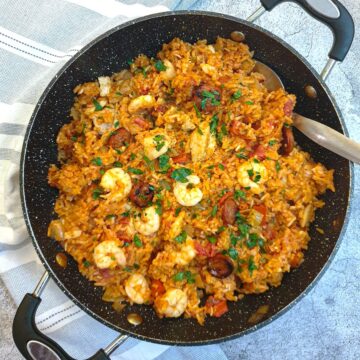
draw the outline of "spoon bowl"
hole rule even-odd
[[[321,123],[305,117],[294,112],[292,117],[294,126],[312,140],[321,146],[355,163],[360,164],[360,144],[327,126]],[[253,71],[263,74],[265,78],[264,85],[270,92],[280,88],[285,89],[285,88],[280,78],[270,67],[257,60]]]

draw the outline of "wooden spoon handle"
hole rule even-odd
[[[360,144],[352,140],[340,133],[327,126],[298,114],[294,113],[293,118],[294,126],[312,140],[318,144],[339,155],[355,163],[360,164]]]

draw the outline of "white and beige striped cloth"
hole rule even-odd
[[[230,1],[223,0],[121,0],[0,0],[0,221],[0,276],[17,305],[26,292],[31,292],[44,270],[35,253],[25,226],[20,205],[19,186],[19,163],[24,133],[36,102],[48,83],[61,66],[87,43],[98,35],[130,18],[139,17],[150,13],[178,9],[199,9],[223,12],[243,18],[259,5],[259,0]],[[225,344],[196,347],[173,347],[147,343],[131,339],[124,343],[111,357],[118,360],[213,359],[311,359],[316,358],[347,359],[357,359],[360,352],[358,341],[360,319],[358,315],[359,297],[351,295],[358,290],[360,248],[355,241],[360,236],[356,220],[351,220],[343,245],[328,272],[314,290],[300,304],[269,326],[250,335]],[[36,321],[40,330],[56,340],[75,358],[86,358],[113,340],[118,334],[87,316],[63,294],[51,281],[42,296],[43,300]],[[324,62],[330,43],[329,34],[294,5],[284,5],[263,18],[259,23],[284,38],[299,50],[319,71]],[[359,83],[354,73],[358,72],[359,41],[350,53],[346,62],[335,69],[330,79],[330,85],[343,111],[352,136],[360,141],[360,131],[358,125],[359,104],[355,100],[360,90]],[[360,4],[352,0],[341,0],[355,16],[356,25],[360,19]],[[356,169],[354,204],[353,213],[358,214],[360,209],[358,176],[360,171]],[[9,358],[2,354],[0,344],[0,358]]]
[[[20,204],[19,185],[19,162],[25,130],[39,96],[58,69],[92,39],[109,29],[132,18],[144,16],[151,13],[167,11],[171,9],[188,9],[195,2],[191,0],[179,1],[174,0],[152,1],[78,0],[17,0],[13,1],[0,1],[0,148],[0,276],[17,305],[26,292],[31,292],[44,270],[34,250],[24,222]],[[89,356],[112,341],[117,334],[91,318],[64,296],[51,281],[42,296],[43,301],[39,309],[36,321],[40,331],[56,339],[74,358],[83,358]],[[159,359],[227,359],[219,346],[212,346],[205,352],[199,348],[178,348],[142,342],[131,338],[111,357],[115,359],[140,359],[144,360]]]

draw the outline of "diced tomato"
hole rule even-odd
[[[112,274],[111,274],[109,269],[99,269],[99,272],[103,279],[108,279],[112,277]]]
[[[254,204],[253,209],[256,211],[262,214],[263,215],[261,225],[267,224],[266,223],[266,219],[267,209],[265,205],[263,204],[258,204],[260,205],[255,205]]]
[[[207,300],[205,306],[210,314],[215,317],[220,317],[228,311],[227,301],[225,300],[218,300],[216,299],[212,296],[210,296]]]
[[[264,145],[261,144],[257,146],[256,147],[253,152],[253,155],[257,157],[260,161],[265,160],[266,156],[265,154],[266,148],[265,149]]]
[[[163,284],[160,280],[155,280],[157,279],[153,280],[152,279],[151,286],[151,291],[153,298],[155,298],[165,293],[165,288]]]
[[[294,104],[293,100],[289,99],[285,104],[283,110],[284,110],[284,114],[287,116],[291,116],[293,111],[294,105]]]
[[[210,243],[210,241],[206,246],[202,246],[199,242],[195,242],[195,248],[198,254],[198,255],[208,257],[213,257],[216,253],[217,252],[216,247],[215,245]]]
[[[218,204],[220,206],[224,205],[223,204],[228,198],[233,196],[234,194],[234,192],[232,191],[228,191],[230,192],[227,192],[219,199]]]
[[[176,163],[180,164],[184,164],[190,161],[190,159],[189,154],[185,153],[179,155],[178,156],[172,157],[173,162]]]

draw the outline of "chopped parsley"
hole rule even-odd
[[[93,99],[93,103],[95,107],[95,111],[99,111],[103,110],[103,106],[95,99]]]
[[[84,267],[88,268],[91,264],[88,260],[83,260],[83,263]]]
[[[165,146],[165,136],[159,134],[154,136],[153,141],[155,145],[156,150],[159,151]]]
[[[241,236],[238,236],[233,233],[231,233],[230,236],[230,241],[232,245],[232,246],[236,246],[237,242],[241,240]]]
[[[214,236],[208,236],[207,239],[211,244],[215,244],[217,242],[217,238]]]
[[[92,194],[92,198],[95,200],[99,199],[101,194],[102,194],[102,190],[98,188],[94,190]]]
[[[102,164],[102,159],[99,157],[97,157],[91,160],[91,161],[94,165],[101,166],[102,166],[103,162]]]
[[[275,168],[277,172],[279,172],[281,168],[279,161],[277,160],[275,163]]]
[[[71,136],[71,141],[76,142],[77,140],[77,136]]]
[[[217,231],[217,235],[218,234],[224,231],[226,228],[225,226],[220,226]]]
[[[249,105],[253,105],[255,103],[252,101],[245,101],[245,104]]]
[[[205,91],[207,90],[203,91],[202,92],[201,94],[203,98],[201,101],[201,108],[202,110],[205,108],[207,101],[210,101],[211,105],[216,106],[220,105],[220,101],[216,98],[220,96],[219,92],[215,91],[216,90],[210,91]]]
[[[105,174],[105,170],[104,169],[100,169],[99,171],[101,175],[104,175]]]
[[[217,115],[215,115],[217,114],[213,115],[210,121],[210,131],[212,134],[216,134],[216,130],[218,125],[219,119]]]
[[[130,215],[130,211],[125,211],[127,212],[124,212],[120,215],[124,217],[129,217]]]
[[[246,195],[244,191],[240,190],[235,190],[234,194],[235,200],[237,200],[241,199],[246,200]]]
[[[249,169],[248,171],[247,169],[247,172],[249,176],[249,177],[253,177],[254,176],[254,172],[253,169]]]
[[[191,175],[192,174],[192,170],[187,168],[181,168],[174,170],[171,175],[171,178],[179,182],[184,183],[188,182],[187,176]]]
[[[241,90],[240,89],[238,90],[234,93],[232,94],[231,98],[232,102],[238,99],[242,96]]]
[[[223,164],[219,163],[218,166],[220,170],[224,170],[225,168]]]
[[[179,281],[186,280],[188,284],[192,284],[195,283],[195,279],[193,274],[189,271],[184,271],[186,272],[180,272],[174,275],[173,278],[174,281]]]
[[[244,160],[248,159],[248,156],[244,154],[245,148],[243,148],[238,151],[240,152],[236,154],[236,157],[242,159],[246,159]]]
[[[116,92],[114,93],[118,96],[122,96],[122,93],[120,92]]]
[[[114,123],[114,127],[117,128],[118,128],[120,124],[118,120],[117,119]]]
[[[274,139],[272,140],[271,140],[268,142],[269,146],[272,146],[276,144],[277,142],[278,141]]]
[[[130,60],[127,61],[127,63],[129,66],[135,63],[134,62],[131,58]]]
[[[159,168],[161,173],[165,173],[169,170],[170,166],[169,161],[170,157],[168,155],[164,154],[159,157]]]
[[[254,257],[252,256],[251,255],[248,261],[248,270],[250,274],[251,277],[253,273],[253,271],[257,269],[257,267],[254,262]]]
[[[105,218],[106,220],[111,219],[116,217],[118,215],[112,214],[108,214]]]
[[[135,159],[136,159],[136,154],[132,153],[131,152],[130,159],[131,161]]]
[[[261,177],[262,176],[258,173],[257,172],[254,178],[254,182],[256,183],[260,181]]]
[[[187,234],[185,230],[184,230],[177,236],[176,236],[174,240],[178,243],[182,243],[185,242],[186,238],[187,240]]]
[[[203,131],[199,128],[201,127],[197,127],[197,132],[201,135],[203,135]]]
[[[238,252],[235,248],[231,247],[233,248],[229,248],[228,252],[227,252],[230,257],[234,260],[236,260],[238,257]]]
[[[155,202],[155,211],[158,215],[162,215],[163,211],[162,203],[161,198],[158,198]]]
[[[157,71],[162,72],[160,71],[165,71],[167,68],[161,60],[157,60],[159,61],[156,61],[154,65]]]
[[[138,175],[144,174],[143,173],[143,171],[139,169],[131,167],[128,167],[128,172]]]
[[[194,102],[194,107],[196,114],[197,117],[201,119],[202,118],[201,113],[196,104]]]
[[[134,245],[137,247],[142,247],[143,245],[142,241],[141,240],[137,234],[135,234],[133,241],[134,241]]]
[[[212,209],[211,213],[209,214],[213,217],[215,217],[215,216],[218,210],[218,205],[215,205]]]
[[[116,161],[113,163],[114,167],[122,167],[123,166],[121,162],[117,161]]]
[[[142,75],[143,73],[144,78],[147,78],[147,72],[145,67],[142,67],[141,69]]]

